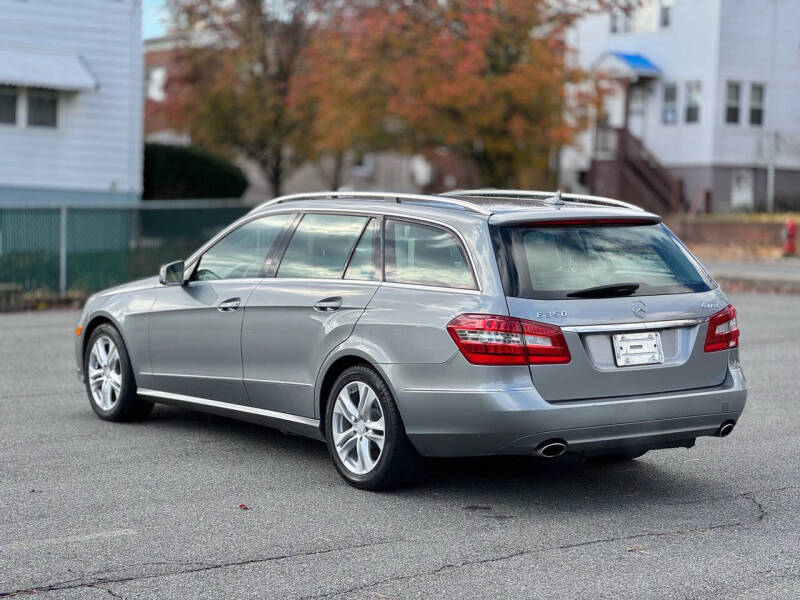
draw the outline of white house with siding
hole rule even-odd
[[[12,203],[75,204],[97,203],[136,204],[141,196],[143,116],[143,86],[141,28],[141,0],[0,0],[0,205]]]
[[[581,20],[569,35],[581,66],[613,75],[619,92],[607,100],[603,127],[625,128],[667,169],[682,181],[685,203],[696,210],[730,211],[735,210],[793,209],[800,207],[800,0],[640,0],[633,11],[594,15]],[[582,137],[580,145],[563,153],[561,178],[565,185],[579,190],[585,174],[598,159],[598,142],[592,130]]]

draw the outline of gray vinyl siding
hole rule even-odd
[[[141,194],[143,107],[143,87],[140,0],[0,0],[0,48],[36,52],[63,52],[79,55],[98,83],[96,91],[59,92],[58,125],[56,129],[32,128],[18,121],[16,126],[0,125],[0,202],[14,200],[15,190],[30,190],[28,197],[57,199],[59,190],[128,202],[135,201]]]

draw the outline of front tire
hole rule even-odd
[[[134,375],[129,357],[123,340],[116,328],[109,324],[102,324],[92,332],[87,342],[84,354],[83,368],[85,386],[90,403],[95,413],[101,418],[108,421],[130,421],[147,417],[154,405],[138,397]]]
[[[418,468],[419,456],[408,439],[398,410],[388,386],[374,369],[365,365],[356,365],[345,370],[335,381],[328,398],[325,422],[325,430],[328,449],[337,471],[347,483],[359,489],[376,490],[392,488],[412,480]]]

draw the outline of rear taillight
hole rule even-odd
[[[732,305],[728,305],[726,308],[713,315],[709,318],[707,335],[705,342],[705,352],[713,352],[738,347],[739,333],[736,318],[736,310]]]
[[[466,359],[472,364],[485,365],[560,364],[569,363],[571,358],[561,329],[557,326],[505,316],[477,314],[464,314],[452,320],[447,326],[447,330]]]

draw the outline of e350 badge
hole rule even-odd
[[[562,318],[567,317],[567,311],[540,311],[536,313],[536,318],[545,318],[549,319],[554,318]]]

